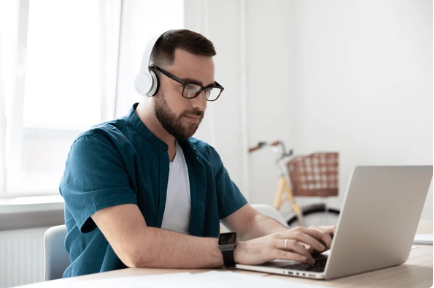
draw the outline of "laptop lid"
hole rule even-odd
[[[325,279],[331,279],[378,269],[401,264],[408,259],[410,251],[433,174],[433,166],[358,166],[353,171],[349,184],[343,207],[341,211],[336,233],[332,244],[331,251],[325,270]]]

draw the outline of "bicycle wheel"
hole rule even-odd
[[[325,204],[316,204],[308,206],[302,208],[302,211],[305,222],[306,227],[313,226],[313,225],[317,226],[336,225],[338,221],[339,217],[340,211],[332,208],[328,208]],[[287,222],[288,226],[292,228],[298,226],[298,219],[294,214]]]

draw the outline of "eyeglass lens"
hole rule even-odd
[[[199,91],[202,87],[198,85],[194,84],[187,84],[184,89],[183,93],[183,97],[188,98],[194,98]],[[217,99],[221,92],[221,88],[214,88],[210,87],[205,89],[204,88],[205,96],[206,100],[211,101]]]

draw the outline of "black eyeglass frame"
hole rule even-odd
[[[215,81],[214,85],[212,84],[205,87],[197,83],[187,82],[182,81],[182,80],[169,72],[155,65],[151,65],[150,68],[152,68],[156,69],[162,73],[169,78],[183,85],[183,89],[181,94],[184,98],[188,99],[192,99],[198,97],[202,91],[208,88],[219,88],[220,92],[218,96],[213,100],[209,100],[205,98],[206,100],[211,102],[215,101],[219,98],[222,93],[224,89],[225,88]],[[189,98],[184,96],[184,93],[185,87],[190,84],[193,84],[201,87],[201,88],[194,96]]]

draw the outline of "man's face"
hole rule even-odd
[[[154,98],[154,108],[156,116],[166,131],[177,139],[182,140],[191,137],[196,131],[204,116],[207,103],[203,90],[197,98],[189,99],[182,97],[182,85],[162,74],[159,75],[160,86],[158,94]],[[214,63],[212,57],[194,55],[185,51],[180,49],[176,49],[174,55],[174,61],[171,66],[160,67],[184,81],[194,81],[200,84],[204,87],[215,82],[214,77]]]

